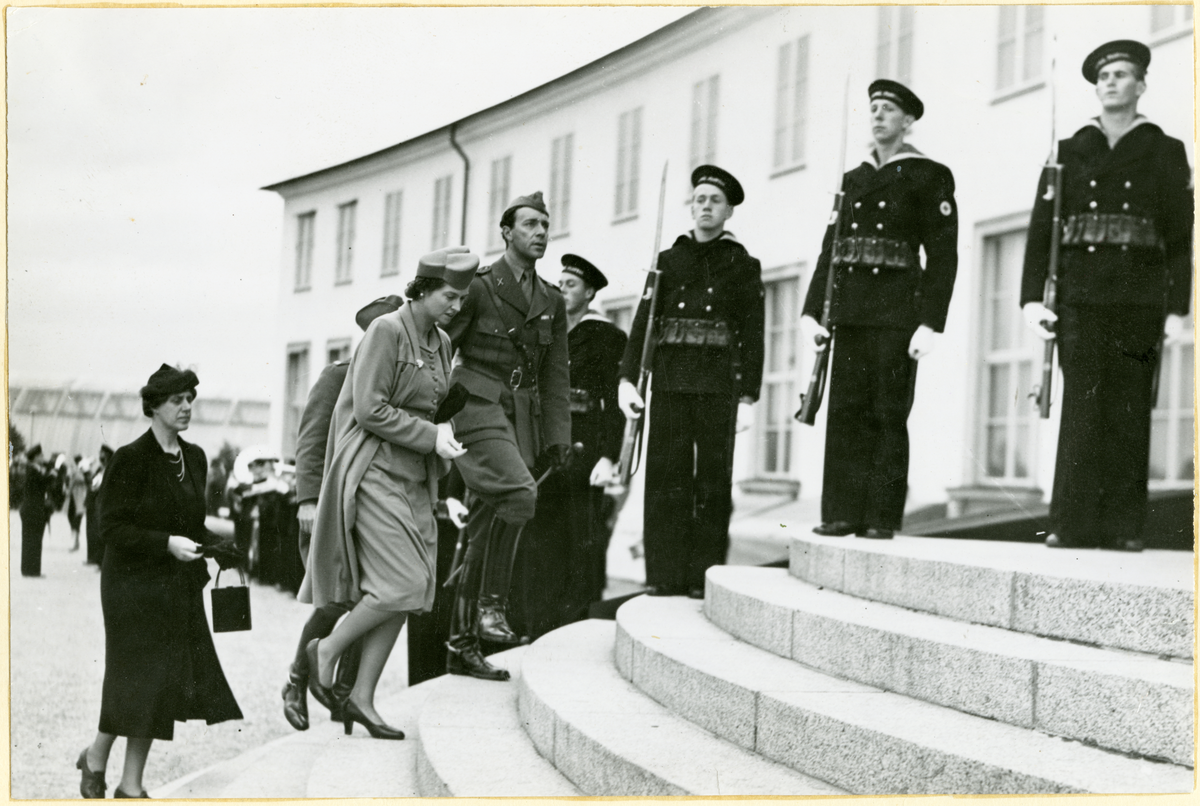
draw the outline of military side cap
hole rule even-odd
[[[693,189],[701,184],[710,184],[722,190],[731,206],[736,206],[742,203],[745,199],[743,188],[735,177],[727,171],[716,166],[710,165],[700,165],[693,172],[691,178]]]
[[[1104,66],[1117,61],[1127,61],[1140,66],[1143,71],[1149,66],[1151,59],[1151,51],[1145,44],[1132,40],[1115,40],[1100,46],[1087,56],[1082,65],[1082,74],[1089,83],[1096,84],[1098,80],[1098,73]]]
[[[468,247],[451,247],[426,254],[420,258],[416,276],[420,278],[433,278],[442,280],[456,290],[463,291],[468,289],[480,263],[479,257],[469,251]]]
[[[542,191],[537,191],[531,194],[518,197],[509,203],[502,216],[502,218],[510,212],[521,207],[529,207],[538,211],[546,215],[550,215],[544,201]]]
[[[360,309],[355,317],[356,324],[365,332],[369,326],[377,317],[397,311],[403,304],[403,298],[397,295],[390,295],[375,300]]]
[[[909,89],[898,82],[887,79],[877,79],[869,85],[869,100],[883,99],[888,100],[896,104],[904,111],[918,120],[923,116],[924,108],[923,104],[919,97]]]
[[[592,288],[597,291],[607,286],[608,282],[604,274],[590,262],[580,256],[568,253],[563,255],[561,259],[563,271],[575,275]]]

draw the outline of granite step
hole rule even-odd
[[[517,712],[517,692],[521,674],[521,659],[527,648],[522,647],[491,656],[489,660],[495,665],[509,670],[513,680],[505,682],[485,681],[463,676],[443,676],[423,684],[431,689],[418,719],[420,739],[416,759],[416,774],[421,797],[490,797],[577,796],[582,793],[541,756],[524,730]]]
[[[614,622],[591,620],[569,625],[540,638],[524,653],[519,690],[519,713],[536,748],[585,795],[637,797],[703,795],[837,795],[845,791],[765,759],[677,716],[636,689],[620,676],[614,666]]]
[[[760,756],[856,794],[986,794],[1191,792],[1193,772],[1183,766],[1128,757],[1041,732],[965,713],[813,670],[733,637],[705,619],[700,602],[678,597],[638,597],[624,604],[617,614],[616,664],[621,675],[668,710]]]
[[[704,613],[713,624],[748,643],[823,672],[973,714],[1124,752],[1192,766],[1194,673],[1191,663],[1121,650],[1104,649],[962,622],[825,590],[790,576],[785,570],[720,566],[709,569]]]
[[[1150,551],[1134,554],[1095,550],[1053,549],[1031,544],[898,536],[891,542],[814,536],[792,538],[788,571],[799,579],[830,590],[960,620],[1076,642],[1191,660],[1194,640],[1193,554],[1187,552]]]

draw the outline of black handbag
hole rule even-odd
[[[211,594],[213,633],[251,630],[250,592],[240,567],[238,571],[241,582],[240,586],[219,587],[220,569]]]

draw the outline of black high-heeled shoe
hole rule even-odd
[[[347,700],[343,706],[344,733],[351,736],[355,721],[364,726],[372,737],[377,739],[402,740],[406,737],[402,730],[391,727],[385,724],[373,722],[366,717],[358,706],[352,700]]]
[[[332,712],[336,709],[336,701],[331,688],[325,686],[320,683],[319,677],[318,652],[319,638],[314,638],[306,646],[306,652],[309,666],[308,687],[310,692],[317,701]]]
[[[86,799],[104,799],[106,794],[106,785],[104,771],[96,772],[91,771],[87,762],[88,747],[81,752],[76,766],[82,773],[80,788],[81,796]]]
[[[148,793],[144,790],[139,794],[126,794],[119,786],[114,792],[114,799],[149,799],[150,797]]]

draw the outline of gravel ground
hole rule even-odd
[[[43,549],[42,578],[23,578],[19,573],[20,523],[17,512],[10,512],[10,655],[11,797],[23,799],[78,798],[79,774],[74,765],[80,751],[94,738],[99,712],[104,666],[104,631],[99,595],[99,571],[83,563],[83,551],[70,553],[71,535],[65,515],[54,515]],[[149,790],[293,732],[282,716],[280,691],[309,607],[295,601],[290,594],[252,583],[252,631],[217,634],[214,641],[226,675],[245,719],[208,726],[201,722],[177,723],[174,742],[155,742],[143,780]],[[380,700],[404,689],[408,674],[403,633],[379,684]],[[125,742],[118,740],[108,764],[109,797],[119,780]]]

